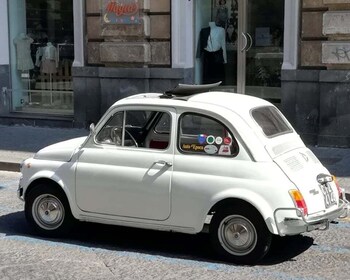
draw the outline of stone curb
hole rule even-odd
[[[20,170],[20,163],[12,162],[0,162],[0,170],[5,171],[15,172],[19,172]]]

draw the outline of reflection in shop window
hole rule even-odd
[[[11,56],[12,96],[12,106],[14,111],[19,111],[33,113],[45,113],[69,115],[73,113],[73,97],[71,67],[74,59],[73,14],[73,0],[63,0],[59,1],[53,0],[20,0],[16,1],[9,1],[10,16],[10,30],[13,41]]]

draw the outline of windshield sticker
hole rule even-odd
[[[232,139],[229,137],[225,137],[224,140],[224,144],[226,145],[230,145],[232,143]]]
[[[212,155],[216,154],[218,152],[218,148],[214,145],[208,145],[204,147],[204,148],[205,153]]]
[[[214,136],[210,135],[209,135],[206,140],[207,144],[212,145],[215,143],[216,138]]]
[[[204,146],[196,144],[182,144],[182,150],[186,151],[197,152],[203,152],[204,150]]]
[[[201,135],[198,135],[198,140],[199,144],[203,145],[204,144],[206,143],[207,135],[203,134],[199,134]]]
[[[220,155],[231,155],[231,149],[229,145],[223,145],[220,147],[219,154]]]
[[[215,142],[217,145],[221,145],[223,142],[223,138],[221,137],[217,137],[215,141]]]

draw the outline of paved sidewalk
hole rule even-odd
[[[0,126],[0,170],[14,171],[18,171],[20,162],[29,157],[42,148],[51,144],[73,138],[88,135],[88,131],[84,129],[74,129],[48,128],[24,126]],[[310,147],[311,149],[325,166],[329,169],[331,173],[337,176],[342,187],[350,194],[350,149],[318,147]]]

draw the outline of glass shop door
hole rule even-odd
[[[281,70],[283,59],[284,1],[283,0],[202,0],[196,4],[196,31],[198,35],[198,43],[196,65],[196,83],[208,83],[221,80],[222,84],[218,90],[237,92],[260,97],[271,100],[280,99],[281,77]],[[215,28],[215,32],[224,32],[225,45],[223,49],[225,60],[223,65],[218,65],[204,56],[208,54],[203,48],[205,41],[201,38],[205,30],[214,23],[221,31]],[[220,41],[219,36],[214,36],[208,39],[208,44],[214,43],[209,47],[209,51],[215,51],[220,44],[216,44],[215,40]],[[208,75],[207,69],[213,69]]]

